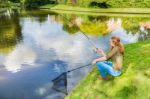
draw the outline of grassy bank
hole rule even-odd
[[[67,99],[150,99],[150,75],[150,44],[150,40],[142,42],[127,45],[125,46],[126,50],[126,52],[124,58],[123,74],[120,76],[115,78],[111,77],[110,78],[108,81],[101,81],[96,78],[99,76],[99,73],[96,67],[94,67],[94,68],[85,79],[80,82],[76,87],[66,98]]]
[[[87,12],[102,13],[129,13],[130,15],[130,13],[145,14],[150,14],[150,8],[109,8],[105,9],[101,8],[88,8],[76,7],[64,5],[47,5],[39,7],[41,8],[55,10],[71,11],[80,12]]]
[[[4,8],[0,8],[0,13],[2,13],[6,11],[6,9]]]
[[[84,7],[101,8],[122,8],[120,7],[125,8],[150,8],[150,1],[148,0],[53,0],[51,1],[56,1],[55,3],[67,5],[71,5],[75,6]]]
[[[51,9],[51,8],[56,6],[56,4],[47,4],[42,6],[38,7],[41,9]]]

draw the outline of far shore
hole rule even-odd
[[[99,13],[103,13],[118,14],[150,14],[150,8],[90,8],[76,7],[64,5],[43,5],[45,6],[41,6],[40,9],[49,9],[53,11],[64,11],[79,12],[86,12]]]
[[[4,8],[0,8],[0,13],[2,13],[6,11],[8,9]]]

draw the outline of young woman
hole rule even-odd
[[[113,36],[110,40],[110,44],[111,48],[110,52],[107,54],[105,54],[103,50],[99,49],[96,51],[101,55],[103,56],[99,58],[94,60],[93,60],[92,64],[94,65],[95,63],[97,67],[100,72],[102,77],[99,79],[103,80],[107,80],[107,75],[109,74],[113,76],[119,76],[121,73],[121,71],[123,63],[124,45],[123,47],[123,44],[121,42],[119,37]],[[111,62],[105,60],[107,60],[110,59],[113,61]]]

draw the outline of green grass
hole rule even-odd
[[[126,51],[124,57],[123,73],[121,76],[117,77],[109,77],[111,78],[107,81],[102,81],[97,79],[99,75],[99,72],[95,66],[92,71],[88,74],[88,76],[79,83],[76,87],[65,99],[150,99],[150,56],[150,40],[149,40],[141,42],[132,44],[130,44],[125,46]]]
[[[106,9],[98,8],[89,8],[75,7],[64,5],[53,5],[49,4],[47,5],[41,6],[40,9],[43,10],[53,11],[57,13],[73,14],[77,14],[92,15],[99,15],[97,16],[101,15],[114,16],[131,17],[150,17],[150,8],[110,8]],[[128,12],[128,16],[127,14]]]
[[[90,8],[76,7],[64,5],[58,5],[51,7],[51,5],[46,5],[45,8],[47,7],[49,9],[50,8],[52,10],[60,10],[73,11],[84,12],[88,12],[103,13],[140,13],[138,14],[142,13],[141,14],[145,13],[150,14],[150,8],[106,8],[108,9],[100,8]]]
[[[127,14],[123,13],[124,14],[114,13],[100,13],[86,12],[81,12],[69,11],[55,10],[51,10],[54,12],[61,14],[71,14],[82,15],[86,15],[99,16],[111,16],[115,17],[113,16],[122,17],[132,17],[130,18],[135,17],[150,17],[150,14],[133,14],[135,13],[131,14]],[[46,11],[44,10],[48,11],[52,11],[48,9],[41,9],[39,10],[43,10]]]
[[[9,9],[7,8],[17,9],[21,7],[21,4],[20,3],[16,3],[9,1],[5,2],[0,2],[0,9]]]
[[[49,9],[57,5],[55,4],[47,4],[42,6],[38,7],[41,9]]]

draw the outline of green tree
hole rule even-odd
[[[52,0],[25,0],[25,2],[24,3],[27,8],[37,8],[39,6],[44,5],[50,3],[51,3]]]
[[[8,0],[15,3],[20,3],[20,0]]]
[[[6,17],[8,16],[3,16],[0,18],[4,21],[0,21],[0,53],[5,53],[5,54],[11,51],[12,51],[12,50],[16,45],[16,44],[22,40],[21,27],[19,23],[19,18],[17,13],[13,14],[15,15],[11,15],[11,18]]]

